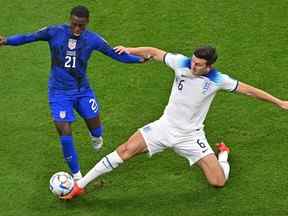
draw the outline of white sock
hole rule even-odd
[[[78,173],[73,174],[73,177],[74,181],[77,181],[81,179],[82,177],[82,175],[80,171],[76,172]]]
[[[228,162],[228,152],[226,151],[222,151],[224,152],[220,152],[218,155],[218,160],[222,169],[223,169],[224,175],[226,180],[228,179],[230,170],[230,166]]]
[[[123,161],[120,157],[116,151],[115,151],[111,153],[102,158],[84,177],[80,180],[77,183],[80,188],[83,188],[92,181],[99,176],[111,171],[115,168],[119,166]]]

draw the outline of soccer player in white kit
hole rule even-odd
[[[262,100],[270,102],[286,110],[288,109],[288,101],[284,101],[277,98],[264,91],[238,81],[224,74],[213,68],[213,64],[217,59],[216,49],[210,46],[205,46],[197,48],[194,52],[192,58],[179,54],[172,54],[156,48],[150,47],[127,48],[119,46],[114,49],[119,53],[125,52],[143,57],[146,59],[152,59],[163,62],[175,72],[175,79],[173,84],[169,101],[162,116],[157,120],[141,128],[130,137],[128,141],[121,145],[114,151],[101,159],[85,176],[76,183],[72,191],[67,195],[61,198],[69,200],[83,193],[86,185],[99,176],[103,174],[111,171],[125,161],[138,154],[148,152],[151,156],[156,153],[160,152],[167,148],[172,148],[175,152],[184,157],[189,161],[190,165],[196,164],[201,168],[209,183],[214,186],[219,187],[224,186],[228,178],[230,169],[228,161],[228,156],[230,149],[223,143],[218,144],[218,159],[208,143],[205,135],[203,123],[212,101],[218,90],[225,90],[231,92],[238,92]]]

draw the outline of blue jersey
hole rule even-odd
[[[29,34],[11,36],[7,38],[7,45],[13,45],[15,46],[36,41],[48,41],[51,53],[51,71],[48,85],[49,89],[62,90],[73,90],[83,88],[89,88],[89,83],[86,74],[87,64],[93,50],[97,50],[110,57],[121,62],[128,63],[138,63],[143,59],[137,56],[129,55],[125,53],[120,55],[114,52],[114,51],[103,38],[96,33],[86,30],[78,37],[74,36],[70,29],[70,25],[65,25],[50,26],[42,29],[37,32]]]

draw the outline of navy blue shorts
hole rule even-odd
[[[99,116],[99,106],[95,95],[91,89],[84,88],[86,89],[65,91],[63,90],[50,90],[48,95],[51,114],[54,121],[59,121],[72,122],[76,120],[74,110],[76,110],[82,118],[86,119],[90,119]]]

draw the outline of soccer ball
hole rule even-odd
[[[58,196],[63,196],[67,194],[73,189],[74,183],[73,177],[69,174],[65,172],[61,171],[54,174],[50,179],[50,185],[49,187],[52,193]]]

